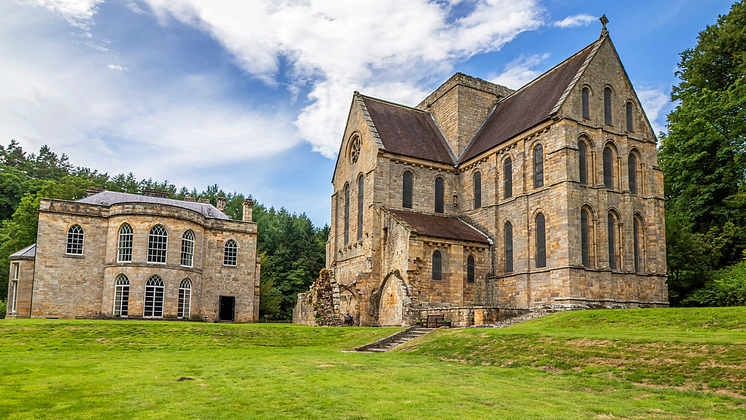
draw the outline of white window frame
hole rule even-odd
[[[115,279],[115,293],[113,311],[114,315],[126,318],[128,316],[129,302],[130,284],[128,279],[125,275],[121,274]],[[127,307],[123,311],[122,309],[123,305]],[[126,293],[126,300],[125,297],[125,291]],[[126,305],[122,304],[126,302]]]
[[[67,255],[84,255],[84,236],[85,236],[83,228],[80,225],[76,224],[69,227],[67,231],[66,249],[65,250]],[[79,232],[72,230],[76,230],[76,228],[79,229]]]
[[[163,311],[165,291],[164,282],[162,278],[157,275],[153,275],[147,280],[145,289],[143,309],[143,318],[163,318]],[[152,289],[152,301],[150,309],[151,315],[146,315],[148,308],[148,294]],[[156,311],[159,293],[160,291],[160,312]]]
[[[133,254],[133,237],[134,239],[133,228],[129,224],[125,222],[120,227],[118,233],[117,260],[118,263],[131,262]],[[122,231],[126,228],[130,229],[127,233]],[[124,259],[125,254],[128,254],[129,259]]]
[[[224,260],[223,265],[233,267],[237,266],[237,262],[238,250],[237,243],[231,239],[225,242],[224,249]],[[230,249],[234,252],[229,253],[229,244],[234,244]]]
[[[195,236],[192,230],[187,230],[182,236],[181,259],[181,266],[188,267],[193,267],[194,248],[195,240]]]
[[[186,278],[181,282],[179,289],[179,293],[178,308],[177,316],[184,318],[189,319],[190,315],[191,307],[191,283],[190,279]]]
[[[168,232],[165,226],[159,224],[154,226],[149,230],[147,250],[147,262],[154,264],[167,264],[168,244]],[[156,248],[153,246],[161,243],[160,238],[163,238],[164,249]],[[153,232],[157,229],[162,229],[163,234]],[[162,251],[162,261],[159,259]],[[153,240],[157,240],[157,242]]]
[[[18,280],[14,280],[12,281],[11,282],[11,294],[10,307],[8,311],[8,313],[12,314],[16,313],[17,305],[18,284]]]

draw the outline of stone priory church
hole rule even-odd
[[[300,294],[293,318],[296,323],[336,325],[350,313],[357,325],[410,325],[430,314],[440,314],[460,327],[493,322],[506,312],[545,309],[668,307],[664,221],[663,174],[657,164],[656,137],[608,33],[605,23],[600,38],[516,91],[458,72],[414,108],[354,93],[333,177],[331,231],[326,250],[326,268],[308,292]]]

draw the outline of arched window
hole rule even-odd
[[[609,268],[613,269],[617,269],[616,258],[617,260],[616,251],[615,231],[616,227],[616,220],[615,216],[611,213],[609,213],[607,218],[608,222],[607,230],[608,240]]]
[[[237,245],[235,241],[231,239],[226,242],[224,248],[224,266],[237,266]]]
[[[402,207],[407,208],[412,208],[412,202],[413,180],[413,174],[409,171],[405,171],[403,174],[403,180],[402,203]]]
[[[180,283],[179,291],[178,310],[177,317],[182,318],[190,318],[191,296],[191,281],[187,278]]]
[[[74,255],[83,255],[84,232],[81,226],[77,225],[72,225],[68,230],[67,234],[66,253]]]
[[[538,188],[543,186],[543,176],[544,178],[543,169],[543,147],[541,144],[537,144],[534,149],[534,188]]]
[[[641,259],[640,244],[641,246],[641,229],[640,222],[636,216],[633,220],[633,245],[634,247],[633,252],[634,268],[636,273],[640,273],[643,266]]]
[[[469,255],[467,259],[467,282],[470,283],[474,283],[475,279],[475,260],[473,256],[474,255]]]
[[[125,275],[121,274],[115,279],[115,295],[113,313],[116,316],[128,316],[128,308],[129,292],[130,284],[128,279]]]
[[[513,232],[512,225],[509,221],[505,225],[504,229],[505,263],[505,272],[508,273],[513,272]]]
[[[146,284],[143,317],[163,317],[164,282],[161,277],[157,275],[154,275],[147,280]]]
[[[579,180],[581,184],[586,185],[588,184],[587,167],[587,147],[586,142],[582,140],[578,142],[579,156]]]
[[[181,258],[181,265],[187,267],[193,267],[194,240],[194,234],[192,230],[188,230],[182,235]]]
[[[474,209],[477,209],[481,207],[481,172],[476,172],[473,176],[473,189],[474,205]]]
[[[587,86],[582,89],[582,114],[583,118],[587,119],[590,118],[589,105],[589,100],[590,90]]]
[[[631,194],[637,194],[637,160],[635,154],[630,153],[628,160],[628,165],[629,187]]]
[[[364,178],[361,173],[358,178],[358,197],[357,228],[357,239],[358,241],[362,240],[363,234],[363,226],[364,204]]]
[[[443,178],[437,177],[435,180],[435,207],[434,211],[437,213],[444,213],[444,182]]]
[[[148,239],[148,251],[147,262],[152,263],[158,263],[165,264],[166,262],[167,247],[168,235],[166,229],[161,225],[157,225],[150,229]]]
[[[440,251],[435,250],[432,255],[432,280],[442,280],[442,257]]]
[[[589,223],[589,215],[586,209],[581,209],[581,243],[582,263],[584,267],[590,267],[590,258]]]
[[[604,107],[605,125],[612,125],[612,106],[611,102],[612,98],[612,93],[611,88],[607,87],[604,90]]]
[[[604,147],[603,156],[603,167],[604,185],[606,189],[614,189],[613,172],[613,153],[610,147]]]
[[[133,233],[133,228],[127,223],[123,223],[120,227],[118,236],[117,262],[132,262]]]
[[[628,131],[632,132],[634,127],[633,126],[633,107],[631,102],[627,102],[626,105],[626,121],[627,131]]]
[[[543,214],[539,213],[536,217],[535,221],[536,239],[536,267],[541,268],[546,267],[546,250],[545,227],[545,218]]]
[[[504,198],[508,198],[512,197],[512,160],[508,157],[504,162],[503,173],[504,171]]]
[[[349,184],[345,184],[344,191],[345,208],[344,219],[344,245],[348,245],[349,241],[349,228],[350,206],[350,189]]]

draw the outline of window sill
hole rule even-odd
[[[239,267],[236,265],[225,265],[225,264],[221,267],[226,268],[228,268],[235,269]]]
[[[67,253],[63,255],[63,257],[68,258],[80,259],[84,259],[86,255],[82,254],[67,254]]]
[[[166,265],[168,263],[164,262],[155,262],[147,261],[146,264],[162,265]]]

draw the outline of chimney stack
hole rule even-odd
[[[208,204],[210,204],[210,200],[206,198],[199,198],[199,203]]]
[[[190,195],[186,195],[184,199],[185,202],[196,202],[196,199]]]
[[[252,200],[250,199],[245,199],[243,203],[243,221],[250,222],[252,221],[253,204],[254,204]]]
[[[217,196],[216,201],[216,206],[219,211],[224,212],[226,207],[227,201],[225,196]]]

